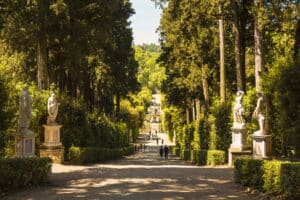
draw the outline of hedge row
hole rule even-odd
[[[240,183],[244,186],[249,186],[274,195],[280,195],[284,199],[296,199],[300,197],[300,162],[290,162],[274,160],[256,160],[249,158],[241,158],[236,160],[235,165],[234,174],[235,182]]]
[[[178,147],[172,147],[172,153],[177,156],[181,157],[182,159],[191,161],[196,164],[201,165],[213,165],[211,166],[221,165],[225,163],[225,153],[224,151],[216,150],[191,150],[193,151],[186,150],[182,150]]]
[[[48,182],[51,171],[51,166],[52,160],[49,158],[44,158],[32,157],[30,158],[16,158],[0,159],[0,191],[1,193],[5,192],[19,188],[32,185],[39,185]]]
[[[107,148],[87,147],[76,147],[72,146],[69,150],[69,155],[68,153],[70,163],[76,164],[87,163],[94,163],[108,160],[112,160],[121,158],[134,152],[134,147],[130,146],[122,148],[117,148],[111,149]]]

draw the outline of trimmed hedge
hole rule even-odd
[[[196,163],[199,165],[209,165],[213,166],[220,165],[224,164],[225,160],[225,152],[220,150],[202,150],[198,151],[195,151],[194,155]]]
[[[190,160],[190,151],[189,150],[181,149],[180,152],[180,158],[184,160]]]
[[[0,193],[5,192],[16,189],[32,185],[38,185],[43,184],[49,182],[49,177],[51,173],[51,166],[52,160],[49,158],[45,158],[32,157],[28,158],[16,158],[0,159]]]
[[[235,182],[240,183],[244,186],[250,186],[265,192],[276,195],[280,195],[284,199],[296,199],[300,197],[300,162],[291,162],[272,160],[256,160],[249,158],[241,158],[236,160],[235,164],[234,175]]]
[[[225,163],[225,152],[220,150],[208,150],[207,153],[207,165],[213,165],[211,166],[221,165]]]
[[[122,157],[133,153],[134,151],[134,147],[130,146],[122,148],[117,148],[111,149],[107,148],[87,147],[76,147],[72,146],[69,150],[69,161],[74,164],[90,163],[94,163],[108,160],[112,160],[122,158]]]
[[[172,154],[178,156],[180,156],[180,148],[175,146],[176,147],[171,147]]]
[[[179,156],[181,158],[185,160],[189,160],[194,163],[200,165],[213,165],[211,166],[221,165],[225,163],[225,152],[220,150],[190,150],[192,151],[180,149],[179,147],[173,147],[172,150],[173,155]]]

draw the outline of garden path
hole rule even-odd
[[[155,140],[148,140],[148,134],[141,134],[139,142],[147,145],[145,150],[136,153],[123,159],[112,161],[102,164],[98,164],[83,166],[76,166],[53,164],[51,180],[51,185],[29,188],[25,190],[16,192],[5,197],[6,200],[70,200],[88,199],[93,200],[99,199],[104,200],[114,200],[118,199],[131,200],[153,200],[157,199],[164,200],[186,200],[190,199],[201,200],[209,199],[213,200],[234,199],[238,200],[257,199],[261,198],[255,194],[246,193],[243,188],[233,182],[233,169],[226,166],[212,167],[195,166],[190,163],[180,160],[176,157],[170,156],[168,160],[160,158],[158,154],[158,147]],[[164,137],[163,133],[158,136]]]

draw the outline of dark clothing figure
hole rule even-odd
[[[159,151],[160,156],[162,159],[163,155],[163,146],[160,146]]]
[[[164,144],[164,140],[162,138],[161,144],[162,142],[162,146]]]
[[[164,149],[164,153],[165,159],[168,159],[168,154],[169,150],[168,146],[165,146]]]

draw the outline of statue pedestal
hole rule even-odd
[[[53,162],[56,163],[62,163],[64,159],[64,147],[63,147],[61,142],[60,141],[60,129],[62,126],[55,123],[50,123],[52,124],[43,125],[45,129],[44,134],[44,141],[45,141],[40,149],[40,157],[48,157],[52,158]]]
[[[251,136],[253,140],[253,157],[256,158],[269,158],[271,155],[272,140],[272,136],[270,135],[260,135],[252,134]]]
[[[245,127],[239,128],[233,127],[231,128],[232,132],[232,142],[230,146],[231,149],[235,149],[241,151],[248,149],[249,149],[249,147],[246,143],[246,129]]]
[[[19,133],[15,134],[15,156],[24,158],[25,157],[35,156],[35,137],[38,135],[30,131],[30,133],[25,134],[21,134]]]
[[[237,126],[231,128],[232,132],[232,142],[229,149],[228,150],[228,165],[231,166],[232,166],[235,160],[240,157],[250,156],[251,154],[250,148],[246,143],[246,127],[242,126],[237,127]]]

